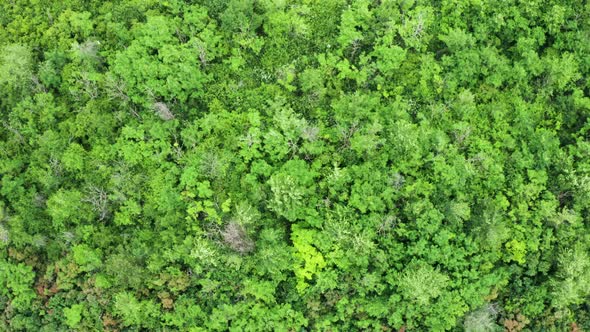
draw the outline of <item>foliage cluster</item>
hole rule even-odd
[[[558,0],[184,0],[58,1],[0,0],[0,331],[174,331],[590,331],[590,2]]]

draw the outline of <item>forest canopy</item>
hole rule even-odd
[[[111,0],[0,0],[0,331],[509,331],[590,331],[590,2],[559,0]]]

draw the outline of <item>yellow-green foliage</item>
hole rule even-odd
[[[314,231],[312,230],[302,228],[295,224],[292,228],[291,238],[295,251],[296,265],[295,263],[294,271],[297,278],[297,289],[299,293],[303,293],[308,286],[307,282],[313,278],[315,274],[321,271],[326,265],[325,261],[321,253],[313,246],[314,240]]]

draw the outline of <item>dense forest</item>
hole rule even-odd
[[[420,331],[590,331],[590,2],[577,0],[151,0],[1,0],[0,5],[0,331]]]

